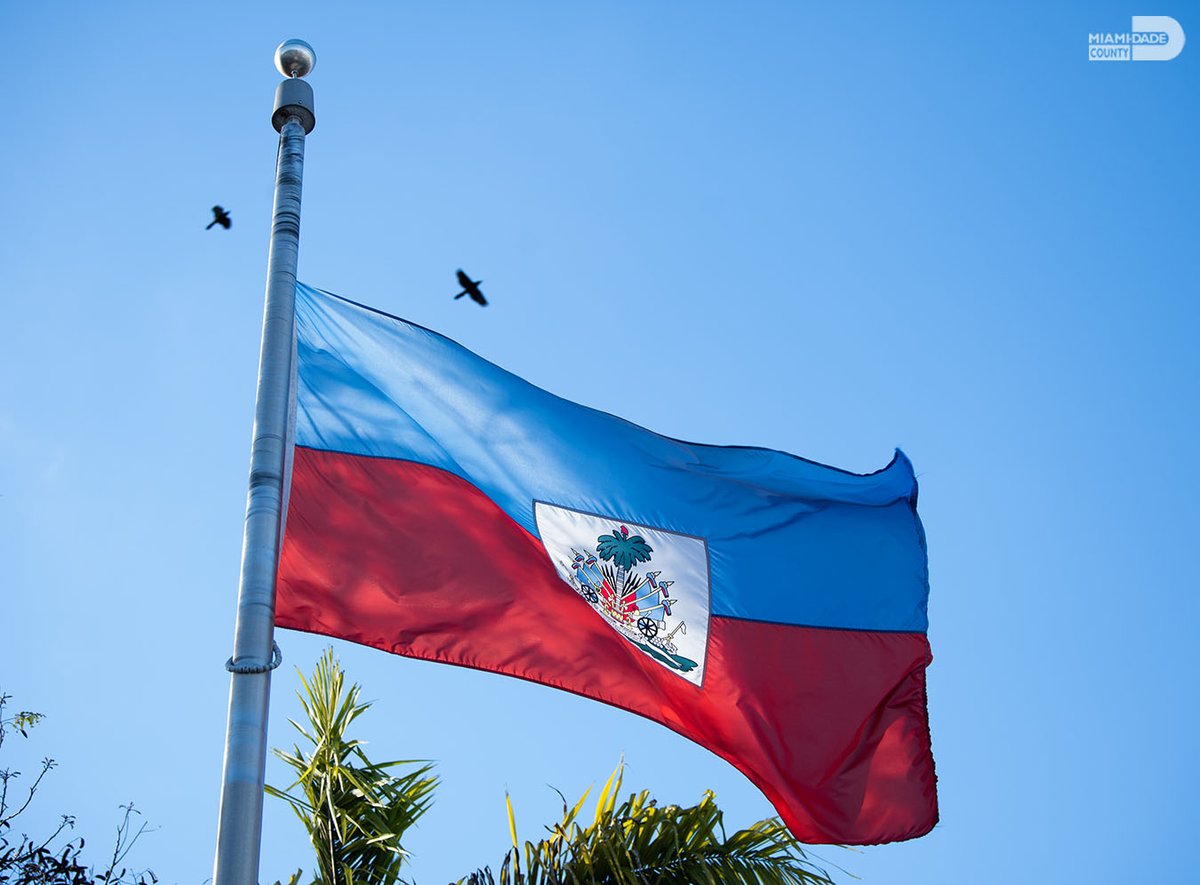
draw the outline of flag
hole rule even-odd
[[[764,792],[798,840],[816,843],[871,844],[920,837],[936,823],[936,793],[926,703],[928,577],[913,468],[902,452],[875,474],[858,475],[766,448],[703,445],[672,439],[541,390],[435,332],[301,284],[296,293],[294,443],[277,586],[277,625],[337,637],[405,656],[507,674],[576,693],[647,717],[708,748],[737,767]]]

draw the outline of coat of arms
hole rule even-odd
[[[709,610],[707,552],[702,539],[539,503],[534,506],[540,536],[560,576],[620,635],[657,662],[698,685],[701,681],[707,641]]]

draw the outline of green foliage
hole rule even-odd
[[[18,837],[13,830],[13,823],[31,804],[45,776],[56,767],[55,761],[48,757],[42,760],[40,770],[30,785],[25,788],[23,797],[10,797],[10,791],[22,773],[8,768],[0,770],[0,885],[154,885],[158,880],[151,870],[131,871],[122,865],[133,845],[146,830],[145,823],[134,829],[132,817],[139,814],[131,803],[122,807],[125,813],[117,832],[108,865],[98,872],[96,867],[84,864],[81,856],[86,841],[81,837],[64,841],[64,834],[74,829],[75,819],[68,815],[61,816],[57,825],[48,835],[34,838],[23,832]],[[11,697],[0,691],[0,749],[10,728],[28,739],[28,730],[45,718],[43,714],[23,710],[7,718],[3,713]]]
[[[427,764],[400,775],[392,773],[396,766],[412,764],[408,759],[376,763],[369,761],[359,741],[346,737],[350,725],[371,706],[359,701],[360,685],[354,684],[346,689],[344,673],[330,648],[318,662],[310,680],[300,676],[304,689],[298,693],[308,721],[306,725],[292,722],[308,747],[294,746],[292,752],[275,751],[297,774],[296,781],[284,791],[267,785],[267,793],[287,802],[306,828],[316,854],[317,868],[312,885],[394,885],[407,854],[401,845],[405,833],[428,809],[437,780]],[[288,885],[299,885],[299,871],[290,878]]]
[[[587,793],[570,809],[564,800],[562,820],[548,828],[550,837],[520,846],[511,801],[507,807],[513,846],[500,867],[499,885],[739,885],[833,885],[827,873],[811,863],[806,853],[777,818],[763,820],[726,838],[720,810],[708,790],[697,805],[686,807],[671,805],[659,808],[647,791],[631,794],[623,803],[616,804],[623,783],[623,765],[619,765],[601,791],[591,823],[578,822]],[[495,885],[496,880],[490,868],[484,868],[459,881],[458,885]]]
[[[44,714],[28,711],[20,711],[10,718],[7,723],[20,732],[23,737],[28,737],[28,730],[37,724],[44,718]],[[5,722],[0,718],[0,743],[2,743]],[[4,701],[0,701],[1,708]],[[6,696],[3,700],[8,700]]]

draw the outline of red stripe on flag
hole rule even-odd
[[[931,658],[925,635],[806,628],[713,617],[702,687],[697,687],[653,661],[616,633],[555,571],[541,544],[462,478],[425,465],[296,448],[275,615],[278,625],[346,639],[401,655],[508,674],[594,698],[659,722],[729,760],[761,788],[799,840],[818,843],[870,844],[922,836],[937,821],[936,796],[926,714],[924,670]]]

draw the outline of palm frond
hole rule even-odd
[[[500,864],[499,885],[834,885],[828,873],[815,864],[778,818],[764,819],[727,837],[722,814],[711,792],[705,792],[697,805],[684,807],[676,805],[659,806],[646,791],[631,794],[622,802],[617,801],[623,785],[623,764],[619,764],[598,795],[592,822],[585,826],[577,821],[588,793],[569,809],[564,799],[562,820],[547,828],[548,837],[517,847],[515,820],[508,805],[514,845]],[[462,880],[457,885],[495,885],[492,869],[484,867]]]
[[[364,752],[360,741],[347,736],[347,728],[371,706],[359,700],[360,688],[356,683],[346,687],[344,674],[330,648],[318,662],[310,679],[300,674],[303,689],[298,694],[308,722],[306,726],[292,722],[307,746],[294,745],[291,751],[274,750],[275,754],[296,772],[296,780],[285,789],[267,785],[267,794],[286,801],[307,829],[318,862],[312,885],[393,885],[408,854],[403,847],[404,834],[428,810],[437,781],[430,764],[407,760],[373,763]],[[413,769],[398,774],[397,767],[416,765]]]

